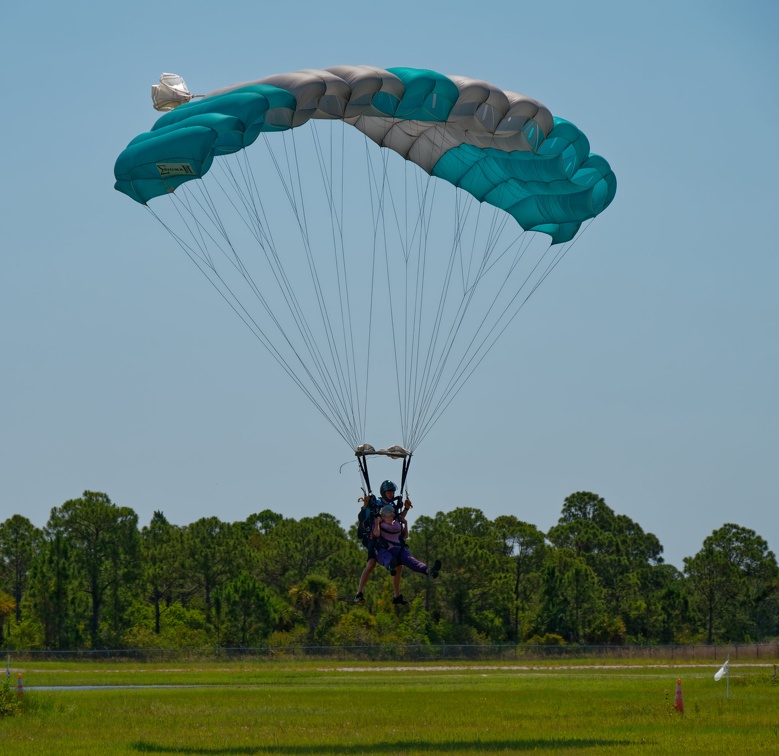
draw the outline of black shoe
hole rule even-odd
[[[436,560],[432,567],[429,571],[429,575],[434,579],[438,577],[442,565],[440,560]]]
[[[364,603],[365,600],[362,592],[358,592],[355,596],[353,600],[354,604],[360,604]]]
[[[407,602],[404,598],[402,594],[398,595],[400,596],[394,597],[393,596],[392,603],[395,605],[406,605],[410,602]]]
[[[396,574],[396,569],[398,562],[396,557],[392,557],[389,563],[389,568],[388,568],[391,576],[395,576]]]

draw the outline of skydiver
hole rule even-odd
[[[396,511],[390,503],[381,507],[379,518],[375,520],[373,532],[375,542],[376,561],[396,576],[399,572],[402,565],[406,565],[414,572],[429,575],[433,578],[437,578],[441,568],[441,562],[437,559],[432,567],[429,566],[412,556],[405,543],[408,533],[407,523],[404,514]],[[408,603],[402,600],[402,595],[398,594],[401,600],[392,603]]]
[[[364,603],[363,591],[368,580],[376,565],[376,541],[370,530],[368,534],[362,541],[367,550],[367,562],[359,580],[358,591],[354,598],[354,603]],[[369,518],[372,513],[369,508],[374,508],[380,506],[386,506],[393,507],[395,498],[396,486],[391,480],[385,480],[380,486],[380,498],[377,503],[374,497],[365,497],[364,504],[365,516]],[[400,586],[402,567],[393,573],[393,604],[402,605],[407,604],[400,593]]]

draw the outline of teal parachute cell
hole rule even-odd
[[[116,189],[141,203],[176,190],[183,183],[203,177],[215,158],[250,146],[260,134],[294,128],[312,119],[339,119],[357,128],[382,147],[393,150],[429,173],[512,215],[523,229],[548,234],[554,244],[571,241],[584,221],[595,217],[611,203],[616,193],[616,178],[604,158],[590,154],[587,137],[569,121],[553,117],[542,104],[526,96],[501,90],[482,81],[413,68],[378,69],[366,66],[344,66],[321,70],[305,70],[231,87],[191,101],[161,116],[150,132],[135,138],[119,157],[115,167]]]

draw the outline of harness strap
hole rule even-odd
[[[402,496],[398,496],[393,499],[393,507],[397,517],[402,513]],[[406,541],[402,533],[403,533],[402,524],[398,539],[398,545],[402,548],[406,548]],[[390,543],[380,535],[378,540],[385,542],[380,547],[389,549]],[[396,544],[390,544],[394,546]],[[381,526],[380,531],[381,533]]]

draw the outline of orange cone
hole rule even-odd
[[[676,710],[681,714],[684,714],[684,709],[682,693],[681,680],[677,679],[675,699],[674,705]]]
[[[17,696],[19,697],[23,697],[24,693],[23,688],[22,677],[22,673],[18,673],[17,690]]]

